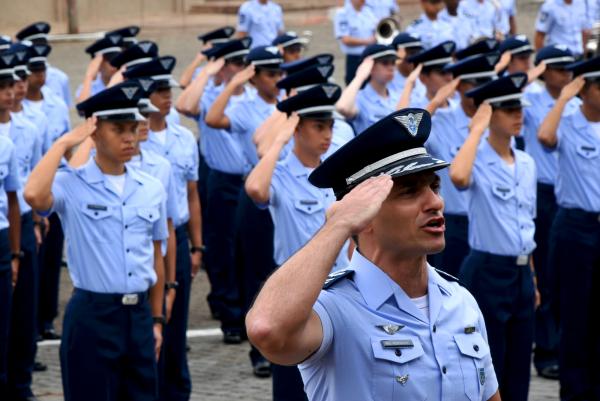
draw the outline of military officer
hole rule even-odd
[[[276,37],[284,32],[284,25],[282,9],[280,5],[271,0],[246,0],[240,7],[238,13],[238,22],[236,36],[238,38],[249,36],[252,40],[252,47],[265,46],[269,46]]]
[[[440,12],[444,9],[444,5],[443,0],[420,0],[420,4],[423,10],[423,12],[419,18],[414,21],[406,28],[406,32],[411,34],[420,38],[425,50],[444,42],[454,40],[454,35],[453,26],[446,20],[439,17]]]
[[[583,36],[585,30],[591,27],[590,22],[587,16],[585,0],[546,0],[541,7],[538,14],[535,26],[535,48],[539,49],[546,45],[566,45],[575,57],[582,57],[584,50]]]
[[[295,32],[290,31],[280,35],[275,38],[272,43],[273,46],[277,46],[282,54],[285,63],[296,61],[302,58],[302,53],[306,48],[309,42],[308,38],[303,37],[299,37]]]

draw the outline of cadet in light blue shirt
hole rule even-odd
[[[337,10],[334,19],[334,35],[340,46],[341,52],[346,55],[345,74],[344,80],[347,85],[351,82],[361,61],[361,56],[367,45],[375,43],[375,33],[376,27],[379,21],[370,8],[366,6],[364,0],[353,0],[345,2],[344,7]]]
[[[238,22],[236,36],[241,37],[248,36],[252,38],[252,47],[265,46],[269,46],[278,35],[284,32],[283,12],[280,5],[270,0],[248,0],[241,5],[238,12]]]
[[[86,53],[90,54],[91,60],[87,67],[83,82],[77,89],[75,94],[77,102],[81,102],[105,89],[112,77],[118,69],[109,62],[121,52],[123,45],[123,40],[122,36],[115,34],[108,34],[85,49]]]
[[[538,137],[545,146],[556,148],[558,155],[558,172],[555,191],[559,208],[550,232],[549,256],[550,268],[560,280],[560,290],[554,299],[559,308],[560,317],[559,326],[560,334],[559,357],[561,396],[567,399],[592,399],[600,390],[600,383],[594,379],[596,368],[594,361],[600,354],[594,345],[596,336],[593,307],[593,300],[600,289],[595,276],[600,258],[600,125],[598,117],[600,113],[600,56],[567,66],[574,73],[575,79],[563,88],[554,106],[538,130]],[[566,116],[562,112],[570,100],[578,94],[582,101],[580,109]]]
[[[407,78],[413,72],[416,67],[416,65],[408,61],[408,58],[422,51],[423,49],[420,39],[406,32],[401,32],[393,39],[392,46],[396,49],[398,57],[396,69],[394,72],[394,77],[389,86],[394,92],[401,93],[403,92]],[[426,89],[422,82],[418,78],[410,96],[416,98],[425,96]]]
[[[55,212],[59,214],[69,245],[67,251],[69,270],[75,289],[65,313],[60,354],[65,400],[91,399],[95,400],[152,399],[157,396],[156,362],[162,343],[164,272],[161,244],[167,237],[166,195],[162,184],[151,176],[124,165],[134,154],[137,135],[136,131],[137,121],[144,120],[137,107],[142,89],[138,83],[127,82],[108,89],[79,104],[78,108],[88,119],[85,123],[62,137],[54,144],[31,174],[24,191],[26,201],[35,209],[45,214]],[[97,145],[97,155],[80,168],[65,167],[57,171],[65,152],[92,135]],[[104,360],[113,362],[89,364],[90,360]],[[132,375],[120,375],[121,368]],[[115,378],[107,384],[105,377]]]
[[[469,40],[470,44],[482,38],[492,38],[496,37],[496,33],[500,31],[501,25],[501,10],[490,0],[461,0],[458,7],[458,15],[462,17],[471,24],[471,30]]]
[[[510,139],[520,133],[522,124],[522,107],[527,104],[523,99],[522,90],[527,83],[527,74],[519,73],[494,80],[469,91],[466,95],[473,98],[478,109],[471,123],[469,135],[454,159],[450,171],[450,178],[457,187],[465,190],[468,196],[469,240],[471,251],[464,261],[460,271],[461,280],[478,301],[487,325],[491,353],[501,392],[508,399],[526,400],[528,395],[535,317],[534,312],[540,297],[533,279],[533,269],[530,256],[536,246],[534,239],[536,210],[536,172],[535,163],[531,157],[522,151],[513,148]],[[485,136],[489,125],[489,134]]]
[[[406,28],[406,32],[411,34],[420,38],[424,48],[428,49],[446,41],[450,41],[454,40],[454,32],[453,25],[446,21],[441,19],[439,15],[444,8],[444,2],[441,0],[422,0],[420,1],[423,12],[419,18],[414,21]]]
[[[573,54],[577,57],[581,56],[584,50],[583,37],[583,32],[591,27],[587,14],[586,5],[583,0],[546,0],[540,9],[535,26],[535,48],[539,49],[546,45],[566,45]]]
[[[516,22],[516,17],[517,9],[515,0],[499,0],[500,6],[499,13],[500,11],[500,20],[498,25],[497,30],[503,37],[510,35],[515,35],[517,31]]]
[[[456,44],[457,50],[461,50],[467,47],[471,44],[472,31],[471,22],[464,14],[459,14],[458,11],[460,0],[444,0],[446,7],[439,13],[438,18],[442,21],[449,23],[453,28],[454,35],[452,39]]]
[[[400,95],[389,88],[389,83],[393,80],[397,55],[395,50],[391,46],[377,44],[367,46],[362,56],[363,61],[350,85],[344,90],[340,99],[336,105],[337,110],[353,125],[355,132],[359,134],[369,126],[396,109]],[[369,79],[368,84],[363,85]]]
[[[289,365],[298,364],[309,400],[402,400],[407,399],[450,400],[499,400],[498,386],[486,339],[486,328],[482,314],[472,296],[445,273],[439,273],[426,263],[426,255],[444,249],[443,204],[435,171],[448,166],[447,162],[431,157],[423,147],[431,126],[429,114],[423,109],[405,109],[391,114],[370,127],[318,166],[309,177],[310,182],[321,189],[332,188],[338,201],[329,209],[326,222],[307,244],[290,258],[266,282],[247,318],[248,338],[259,347],[271,361]],[[334,273],[327,278],[331,265],[350,235],[358,246],[347,269]]]

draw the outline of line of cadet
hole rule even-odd
[[[39,22],[0,42],[0,177],[3,189],[1,221],[0,393],[12,400],[35,399],[31,390],[37,333],[56,339],[51,322],[56,317],[58,284],[64,237],[67,241],[67,264],[75,289],[65,313],[60,354],[65,400],[189,399],[192,386],[186,355],[186,331],[192,280],[203,264],[212,287],[207,298],[213,317],[220,321],[225,344],[245,341],[244,317],[264,280],[310,239],[325,221],[325,210],[336,199],[332,190],[311,186],[307,176],[328,156],[388,114],[406,107],[422,107],[432,114],[432,132],[425,146],[432,155],[453,162],[450,171],[439,171],[446,210],[446,251],[429,259],[431,264],[459,277],[478,302],[486,322],[492,358],[503,399],[527,400],[531,350],[535,342],[534,362],[540,376],[560,379],[562,400],[598,399],[597,341],[592,316],[600,262],[600,58],[581,61],[589,13],[577,2],[544,2],[536,25],[534,66],[530,66],[534,48],[524,35],[515,35],[514,4],[482,2],[422,0],[423,15],[389,43],[375,43],[375,25],[381,17],[400,14],[395,5],[351,0],[336,14],[335,35],[346,55],[346,89],[333,84],[334,58],[330,53],[303,58],[307,40],[284,30],[281,7],[270,1],[252,0],[240,7],[238,28],[226,27],[198,36],[204,46],[176,83],[172,75],[176,59],[160,55],[155,42],[135,40],[140,28],[128,27],[112,31],[86,49],[92,58],[76,95],[77,109],[87,122],[70,131],[68,77],[47,62],[49,24]],[[249,357],[256,377],[273,377],[274,400],[306,399],[298,368],[272,365],[252,346]],[[332,272],[346,267],[354,245],[349,240],[332,267]],[[179,122],[179,113],[197,121],[199,140]],[[171,88],[184,88],[175,102]],[[460,26],[461,34],[443,36]],[[469,25],[482,31],[465,32]]]

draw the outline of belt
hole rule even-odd
[[[600,212],[589,212],[581,209],[573,208],[561,208],[561,210],[565,216],[572,218],[581,219],[587,221],[596,221],[600,223]]]
[[[126,306],[134,306],[140,304],[142,304],[148,300],[148,292],[132,293],[126,294],[104,293],[98,293],[77,288],[73,290],[73,295],[82,296],[89,300],[104,303],[116,304]]]
[[[529,266],[530,256],[529,254],[514,256],[495,255],[491,253],[474,250],[470,251],[475,255],[482,259],[486,262],[504,264],[511,264],[519,266]]]

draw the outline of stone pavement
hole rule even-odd
[[[189,362],[194,386],[192,400],[212,401],[231,400],[235,398],[266,401],[270,399],[271,382],[267,379],[256,379],[251,373],[248,355],[249,347],[247,343],[235,346],[223,344],[219,334],[211,335],[219,325],[211,319],[205,300],[208,289],[206,274],[201,274],[196,279],[192,294],[189,328],[207,330],[199,332],[203,336],[190,338]],[[177,56],[178,63],[175,72],[177,77],[193,58],[200,47],[196,37],[199,33],[223,24],[235,24],[235,17],[220,15],[202,15],[176,19],[151,20],[143,27],[141,37],[156,41],[159,45],[161,54]],[[337,68],[334,76],[337,82],[342,82],[343,59],[333,35],[333,29],[330,19],[331,12],[314,11],[286,14],[286,28],[298,31],[311,30],[313,37],[308,53],[332,52],[336,56]],[[34,374],[34,391],[43,401],[58,401],[63,400],[58,359],[58,346],[43,344],[39,348],[39,360],[49,365],[49,371]],[[72,92],[82,80],[89,58],[82,50],[91,42],[56,42],[53,46],[50,62],[65,71],[71,77]],[[530,401],[558,400],[558,383],[532,376]],[[540,3],[519,3],[518,25],[523,33],[532,35],[533,21]],[[61,285],[61,314],[68,298],[72,287],[64,268]],[[402,10],[404,27],[419,14],[419,8],[406,6]],[[182,117],[182,122],[196,133],[195,123]],[[82,31],[113,28],[107,27],[82,27]],[[81,121],[74,111],[71,115],[73,125]],[[115,25],[128,23],[115,18]],[[56,321],[59,332],[62,314]]]

